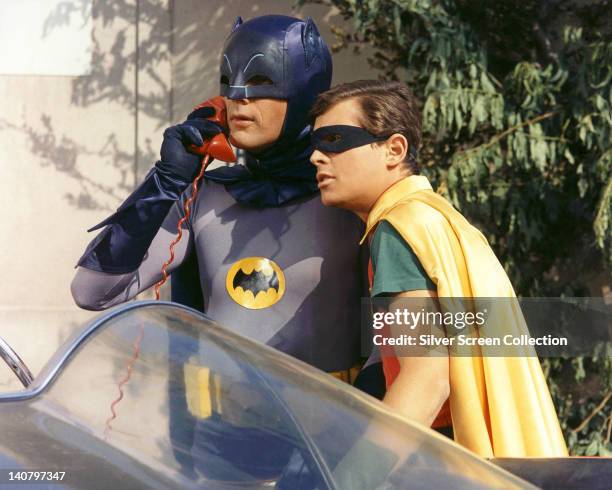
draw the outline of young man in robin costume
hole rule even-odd
[[[434,298],[513,298],[515,294],[506,274],[483,235],[441,196],[434,192],[426,177],[418,174],[417,151],[421,140],[419,115],[416,100],[404,83],[363,80],[338,86],[319,96],[311,112],[315,121],[311,138],[314,151],[310,159],[317,169],[317,179],[323,204],[351,210],[367,224],[363,240],[369,238],[371,247],[371,296]],[[410,357],[383,354],[382,358],[387,386],[384,402],[405,416],[429,426],[440,427],[451,423],[455,441],[485,457],[550,457],[567,455],[567,450],[547,386],[537,357],[484,357],[478,346],[471,357],[448,356]],[[524,324],[520,310],[508,318],[513,328],[521,329]]]

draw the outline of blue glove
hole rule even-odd
[[[202,157],[188,151],[188,145],[202,146],[203,142],[224,131],[219,125],[205,119],[214,113],[214,109],[206,107],[193,112],[184,123],[168,128],[164,133],[164,138],[160,152],[161,159],[149,173],[141,184],[126,200],[115,213],[87,231],[93,231],[105,227],[90,243],[77,265],[96,271],[116,274],[133,272],[139,267],[150,245],[173,204],[190,184],[200,171]]]
[[[194,180],[201,168],[202,157],[189,151],[189,145],[201,146],[217,134],[223,132],[223,128],[217,124],[204,118],[214,115],[214,109],[210,107],[205,107],[193,112],[184,123],[165,129],[164,137],[160,152],[161,160],[156,163],[156,167],[164,171],[173,177],[189,183]]]

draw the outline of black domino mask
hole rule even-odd
[[[315,150],[332,153],[340,153],[355,148],[369,144],[386,140],[389,136],[376,136],[361,127],[346,125],[333,125],[321,127],[311,133],[311,144]]]
[[[378,136],[373,134],[361,127],[346,125],[331,125],[319,128],[311,133],[311,144],[313,149],[321,151],[325,153],[340,153],[351,149],[370,144],[387,140],[391,135]],[[416,151],[412,145],[409,145],[409,153],[416,158]]]

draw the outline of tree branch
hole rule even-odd
[[[556,115],[558,111],[552,111],[540,115],[531,119],[511,127],[503,132],[495,136],[488,142],[484,144],[477,147],[466,150],[459,153],[458,156],[461,157],[461,154],[467,155],[469,153],[483,150],[488,148],[498,143],[502,139],[516,131],[522,127],[531,125]]]
[[[594,416],[605,406],[612,396],[612,391],[610,391],[604,398],[599,405],[597,405],[591,413],[583,420],[579,426],[572,430],[572,432],[577,433],[583,430]]]

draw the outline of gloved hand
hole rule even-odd
[[[214,115],[215,110],[211,107],[203,107],[191,113],[186,121],[165,130],[160,152],[161,160],[156,163],[156,167],[173,177],[189,183],[194,180],[201,168],[202,157],[189,151],[189,145],[201,146],[206,141],[225,130],[219,124],[205,119]]]
[[[184,123],[168,128],[165,132],[160,154],[161,159],[115,213],[87,231],[93,231],[105,227],[90,243],[77,265],[93,270],[108,273],[125,273],[132,272],[138,268],[170,208],[191,183],[200,171],[202,157],[189,151],[189,145],[201,146],[206,141],[225,130],[220,125],[207,119],[215,114],[215,109],[211,107],[200,107],[192,112]]]

